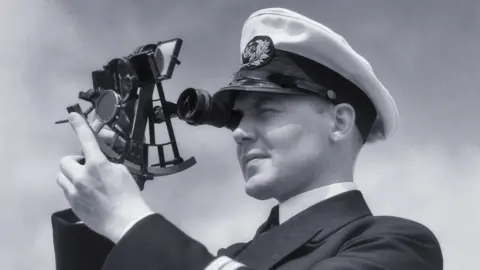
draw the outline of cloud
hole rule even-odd
[[[374,214],[381,215],[393,215],[408,218],[419,222],[429,227],[436,235],[441,244],[444,255],[445,265],[444,269],[469,269],[474,266],[469,250],[474,250],[479,237],[476,229],[480,224],[480,217],[475,209],[480,202],[477,193],[479,186],[477,179],[480,172],[480,160],[479,147],[463,147],[455,148],[445,147],[443,143],[433,142],[421,145],[409,145],[405,144],[394,147],[389,147],[388,153],[382,152],[367,151],[358,165],[361,169],[357,171],[357,181],[363,190],[367,201],[370,205]]]

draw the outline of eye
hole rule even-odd
[[[256,117],[260,119],[265,119],[270,118],[274,116],[279,112],[277,109],[265,107],[266,108],[260,108],[256,110]]]
[[[277,112],[279,111],[273,108],[270,108],[266,107],[264,108],[259,108],[257,111],[258,114],[268,113]]]

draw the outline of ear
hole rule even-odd
[[[343,140],[349,136],[354,130],[355,124],[355,117],[356,119],[355,111],[351,105],[344,103],[335,106],[332,111],[333,120],[332,124],[332,129],[330,135],[330,139],[333,141],[339,141]]]

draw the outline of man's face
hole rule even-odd
[[[322,170],[322,160],[328,155],[330,123],[328,113],[321,113],[312,105],[320,100],[305,96],[250,92],[238,97],[235,103],[235,109],[243,112],[243,117],[239,125],[233,132],[233,136],[237,144],[237,155],[246,183],[246,193],[260,200],[274,198],[282,200],[303,191],[319,177]],[[324,104],[316,104],[320,107]],[[325,108],[329,106],[325,103]]]

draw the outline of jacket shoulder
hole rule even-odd
[[[414,250],[418,254],[422,254],[426,258],[431,258],[433,262],[438,262],[442,263],[443,259],[440,243],[434,233],[428,227],[421,223],[410,219],[393,216],[368,216],[352,223],[348,235],[348,240],[343,245],[344,249],[355,247],[359,245],[377,243],[379,248],[386,243],[390,249],[402,250],[406,249]]]
[[[338,252],[342,257],[357,258],[359,266],[363,263],[369,266],[377,265],[381,265],[386,269],[433,269],[438,270],[443,269],[443,257],[440,244],[432,231],[426,226],[419,222],[404,218],[392,216],[367,216],[351,223],[339,235],[342,239]],[[341,259],[331,259],[334,264]],[[358,269],[371,269],[366,266]]]
[[[370,216],[363,219],[359,221],[359,228],[362,232],[363,235],[382,234],[387,234],[401,236],[407,236],[414,237],[417,239],[433,240],[438,243],[438,241],[432,230],[423,224],[419,222],[409,219],[400,217],[392,216]]]

